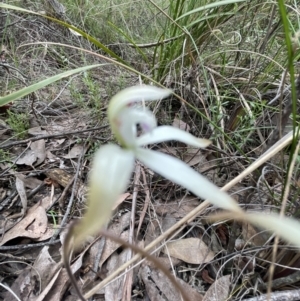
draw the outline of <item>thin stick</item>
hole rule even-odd
[[[284,300],[295,301],[299,300],[300,296],[300,289],[296,289],[298,290],[290,290],[274,292],[271,295],[271,299],[270,297],[269,301],[280,301]],[[247,299],[243,299],[243,301],[266,301],[267,299],[267,295],[265,294],[258,297],[251,298]]]
[[[10,143],[4,144],[0,144],[0,146],[2,149],[11,147],[13,146],[27,144],[28,142],[32,142],[37,141],[42,139],[46,139],[55,138],[66,136],[76,134],[93,131],[99,130],[108,127],[108,124],[88,129],[73,131],[62,133],[46,135],[43,135],[26,139],[21,141],[15,141]],[[97,137],[98,140],[106,140],[105,138]]]
[[[139,190],[139,184],[141,167],[139,163],[137,163],[136,166],[134,174],[134,189],[132,199],[132,207],[131,214],[130,227],[128,240],[129,244],[133,244],[134,242],[134,238],[135,218],[136,208],[137,198]],[[122,300],[126,301],[130,301],[131,299],[132,277],[133,279],[133,271],[130,267],[127,269],[130,269],[126,274],[123,285],[123,293]],[[132,249],[129,249],[126,260],[130,260],[132,258],[133,254]]]
[[[147,183],[144,169],[141,169],[141,171],[143,179],[143,191],[145,192],[146,196],[144,202],[144,206],[140,214],[139,222],[137,230],[137,234],[136,235],[138,236],[144,219],[146,214],[146,211],[149,205],[150,201],[150,196],[149,189]]]
[[[23,250],[31,248],[42,247],[48,245],[52,245],[58,243],[60,243],[60,239],[57,239],[57,240],[45,242],[38,243],[32,244],[21,245],[5,246],[0,246],[0,251],[17,250]]]
[[[51,241],[55,240],[59,234],[60,234],[64,227],[67,222],[67,220],[69,217],[69,215],[73,206],[75,195],[79,174],[79,173],[81,166],[82,160],[85,154],[85,150],[83,150],[80,157],[78,161],[76,173],[74,177],[71,181],[71,183],[75,182],[74,183],[72,190],[71,196],[66,210],[63,218],[60,225],[57,229],[53,236],[52,235]],[[66,186],[69,186],[70,182],[69,184]]]

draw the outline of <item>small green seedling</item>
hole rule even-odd
[[[11,157],[9,152],[2,149],[0,149],[0,163],[6,162],[10,162],[11,161]]]
[[[57,219],[57,214],[54,210],[50,210],[49,212],[48,210],[48,214],[52,217],[54,228],[55,230],[57,227],[57,222],[56,217]]]
[[[29,114],[25,113],[15,113],[9,110],[8,111],[8,116],[9,116],[6,121],[9,125],[13,131],[16,136],[21,139],[25,138],[27,135],[27,131],[29,128]]]

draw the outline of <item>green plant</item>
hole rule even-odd
[[[102,93],[99,85],[91,76],[87,71],[84,75],[83,79],[83,83],[85,84],[90,97],[89,98],[90,100],[89,107],[91,107],[94,114],[101,114],[101,109],[103,105],[103,102],[101,98]]]
[[[2,3],[0,3],[0,7],[6,9],[10,9],[22,12],[24,13],[36,15],[44,17],[65,27],[79,35],[83,37],[100,49],[104,51],[107,54],[114,58],[118,62],[126,66],[129,66],[128,62],[124,60],[113,51],[111,50],[97,39],[96,37],[92,36],[84,31],[66,22],[49,16],[43,15],[40,14],[23,8],[11,5]]]
[[[57,227],[57,213],[53,210],[49,210],[48,213],[52,218],[54,227],[55,230]]]
[[[10,154],[9,152],[2,149],[0,149],[0,163],[6,162],[10,162],[11,158]]]
[[[78,106],[84,110],[88,110],[88,104],[85,100],[85,96],[81,91],[81,90],[77,88],[77,84],[76,84],[73,82],[72,81],[69,87],[69,88],[71,95],[72,99]]]
[[[29,128],[29,114],[27,113],[15,113],[9,110],[8,111],[8,115],[7,122],[17,137],[22,139],[26,137],[27,135],[27,131]]]
[[[199,1],[191,0],[193,1],[178,0],[170,2],[164,29],[160,39],[161,41],[165,40],[170,42],[164,43],[156,47],[154,58],[154,66],[158,66],[154,71],[154,77],[158,82],[163,82],[171,69],[177,72],[181,68],[203,64],[199,49],[203,49],[203,45],[207,45],[213,36],[212,31],[223,23],[227,21],[234,16],[237,11],[243,5],[244,0],[222,1],[202,1],[200,6]],[[162,9],[154,5],[162,11]]]
[[[89,70],[90,69],[102,66],[102,64],[98,64],[94,65],[91,65],[74,69],[69,71],[64,72],[57,75],[53,76],[29,86],[12,93],[6,96],[0,98],[0,106],[2,106],[8,103],[12,102],[44,87],[55,82],[64,78],[72,75],[78,73]]]
[[[91,119],[95,117],[98,121],[103,119],[103,98],[102,100],[103,91],[97,82],[93,78],[89,72],[85,72],[78,85],[78,81],[71,83],[69,87],[70,92],[73,100],[77,105],[91,116]]]
[[[88,158],[92,157],[97,150],[98,150],[102,143],[100,142],[102,141],[93,141],[95,142],[91,142],[91,147],[90,147],[88,152],[87,155]]]

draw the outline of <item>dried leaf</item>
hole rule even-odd
[[[113,207],[113,211],[114,210],[122,203],[127,199],[130,199],[131,195],[130,193],[123,193],[125,194],[121,194],[118,199],[115,203]]]
[[[63,296],[65,293],[67,288],[68,288],[70,281],[69,277],[65,269],[62,269],[59,274],[55,282],[52,286],[45,298],[40,300],[46,301],[63,300],[64,300]],[[81,267],[82,266],[82,262],[84,251],[72,265],[71,268],[73,274],[77,272]],[[48,290],[48,286],[46,289]]]
[[[80,144],[77,144],[73,146],[67,155],[62,156],[63,158],[70,159],[78,158],[84,151],[85,148],[84,145]]]
[[[2,137],[7,131],[8,133],[8,129],[3,129],[5,130],[0,130],[0,136],[2,139],[1,135]]]
[[[229,236],[228,229],[224,224],[219,224],[216,228],[216,230],[215,231],[219,239],[222,244],[222,246],[226,246],[227,245]]]
[[[181,301],[182,299],[178,291],[172,284],[168,278],[159,270],[155,269],[153,269],[151,273],[151,279],[153,279],[156,285],[167,299],[167,300],[172,301]],[[189,301],[201,301],[203,297],[201,294],[200,294],[194,289],[180,278],[176,278],[176,280],[181,286],[187,294],[189,298]]]
[[[178,155],[178,151],[177,153],[178,148],[169,147],[167,148],[160,148],[159,151],[163,153],[164,153],[177,157]]]
[[[54,276],[57,271],[60,264],[54,261],[48,251],[49,250],[49,246],[44,246],[34,263],[32,271],[32,277],[37,277],[37,272],[41,278],[41,290],[43,291],[49,283]]]
[[[105,245],[105,237],[101,237],[101,238],[96,240],[91,246],[88,250],[84,260],[85,264],[84,268],[83,266],[84,271],[84,275],[81,275],[82,289],[82,291],[88,291],[93,287],[95,286],[95,282],[99,275],[100,274],[96,274],[94,268],[95,268],[95,264],[98,263],[99,259],[99,254],[103,254],[103,250]],[[101,274],[101,268],[100,265],[98,270]],[[103,292],[104,294],[104,289]]]
[[[201,274],[202,278],[206,283],[212,284],[216,281],[210,277],[208,273],[208,270],[207,269],[203,269]]]
[[[32,150],[28,150],[23,157],[19,158],[15,163],[19,165],[25,165],[33,167],[32,166],[35,161],[36,161],[37,157],[35,153],[36,152]]]
[[[51,208],[53,204],[53,200],[50,196],[46,196],[46,197],[42,199],[39,203],[40,204],[34,205],[37,206],[37,205],[43,207],[46,211],[50,209],[50,206]]]
[[[50,125],[48,125],[43,128],[48,132],[46,133],[51,135],[58,134],[65,132],[69,130],[71,130],[71,128],[70,127],[66,127],[62,125],[58,125],[57,123],[53,123]]]
[[[105,300],[108,301],[119,301],[122,299],[123,291],[123,284],[125,275],[119,277],[105,287]],[[114,271],[120,266],[128,260],[127,255],[130,250],[126,249],[120,254],[113,254],[108,261],[107,268],[109,272],[110,273]]]
[[[161,301],[165,301],[165,297],[164,299],[160,294],[160,292],[157,287],[155,283],[149,277],[151,272],[150,268],[146,266],[145,266],[140,269],[139,274],[144,284],[148,295],[150,300]]]
[[[190,130],[190,126],[188,124],[177,118],[174,118],[174,120],[172,126],[176,128],[178,128],[184,131],[189,132]]]
[[[34,152],[37,159],[36,163],[35,161],[35,166],[39,165],[44,162],[45,158],[46,158],[45,141],[46,140],[42,139],[31,143],[31,148]]]
[[[185,197],[172,202],[169,202],[162,204],[155,205],[156,213],[159,215],[163,216],[167,214],[168,213],[173,217],[177,219],[177,218],[181,218],[183,217],[190,212],[199,205],[199,201],[196,197],[187,196]]]
[[[60,268],[57,272],[52,278],[51,280],[46,287],[42,292],[34,301],[44,301],[45,299],[45,298],[49,292],[52,288],[60,274],[61,274],[62,268]]]
[[[214,258],[214,254],[201,239],[195,238],[188,238],[186,239],[182,239],[175,241],[167,243],[166,247],[163,251],[166,255],[168,251],[171,256],[180,259],[188,263],[196,264],[200,264],[210,262]]]
[[[245,243],[247,244],[247,243],[258,247],[259,246],[263,246],[267,241],[270,238],[271,234],[270,232],[260,230],[249,223],[245,222],[243,222],[242,227],[242,232]]]
[[[52,141],[51,140],[50,146],[51,144],[51,150],[56,149],[61,147],[66,140],[67,139],[63,138],[61,139],[56,139]]]
[[[3,189],[5,188],[0,187],[0,199],[3,200],[5,199],[3,198],[5,198],[7,194],[7,190]]]
[[[48,160],[49,158],[49,162],[52,162],[59,161],[59,158],[56,156],[52,154],[50,150],[46,150],[46,156]]]
[[[176,218],[174,218],[171,214],[167,213],[167,215],[162,218],[161,225],[162,231],[164,232],[168,230],[170,228],[175,224],[176,224]]]
[[[160,263],[161,265],[165,266],[168,270],[174,268],[174,267],[180,265],[178,264],[182,264],[182,262],[181,260],[170,256],[164,255],[160,257],[157,257],[157,259]],[[146,262],[149,267],[153,269],[157,267],[153,264],[153,262],[146,260]]]
[[[35,280],[34,282],[31,278],[30,268],[25,268],[18,276],[16,280],[14,282],[11,287],[11,290],[23,301],[29,301],[29,300],[31,293],[35,288]],[[11,293],[7,291],[4,295],[2,300],[10,301],[17,300],[13,297],[12,297]]]
[[[109,239],[107,239],[105,245],[101,259],[99,265],[102,266],[105,261],[120,247],[120,246],[121,245],[116,242]],[[124,239],[125,241],[128,240],[129,235],[129,231],[128,230],[124,232],[120,235],[120,238]]]
[[[28,131],[29,134],[35,136],[43,135],[47,135],[48,134],[47,131],[40,129],[42,128],[38,126],[36,127],[30,128]]]
[[[18,223],[4,235],[3,239],[0,244],[0,245],[4,245],[8,241],[18,237],[26,237],[34,239],[37,239],[45,236],[45,233],[47,233],[47,229],[48,219],[44,208],[37,204],[38,205],[29,209],[25,218]],[[49,232],[48,234],[45,239],[49,237]]]
[[[0,168],[1,170],[10,169],[11,167],[11,163],[6,162],[4,163],[0,163]]]
[[[18,173],[17,176],[19,179],[23,181],[26,188],[34,189],[40,185],[44,182],[36,178],[32,177],[26,177],[25,175]],[[16,174],[16,172],[14,171],[12,171],[11,174]]]
[[[65,269],[60,268],[56,274],[52,277],[50,281],[42,292],[34,301],[45,301],[64,300],[63,296],[65,292],[68,287],[70,280],[68,275]],[[82,266],[82,260],[85,253],[86,252],[82,252],[77,260],[72,264],[71,269],[74,275]],[[60,263],[57,263],[57,268],[59,268]]]
[[[122,231],[129,226],[131,212],[127,212],[126,214],[122,215],[118,223],[114,223],[109,229],[109,232],[113,233],[115,235],[120,236],[121,234],[121,238],[122,238],[126,240],[128,237],[128,231],[124,232]],[[101,258],[99,266],[101,267],[104,262],[118,249],[120,245],[114,241],[107,239],[105,245]]]
[[[202,150],[198,148],[191,147],[187,147],[187,148],[183,155],[183,161],[187,163],[190,166],[194,166],[199,164],[202,165],[207,165],[206,163],[208,162],[206,158],[206,155],[204,155]]]
[[[165,275],[159,270],[155,269],[151,270],[148,266],[142,266],[139,272],[139,275],[145,285],[150,300],[157,300],[182,301],[181,297],[177,290]],[[178,278],[175,280],[178,281],[181,286],[185,291],[188,297],[189,297],[189,301],[202,301],[203,296],[194,289],[189,285],[182,280]]]
[[[229,275],[225,275],[227,276],[223,276],[216,280],[210,287],[204,296],[203,300],[201,301],[222,301],[227,300],[228,295],[230,290],[231,280],[231,276]]]
[[[146,230],[145,239],[145,245],[147,245],[149,244],[156,238],[161,234],[160,225],[159,221],[157,219],[153,219],[148,225]],[[160,250],[158,250],[153,254],[156,254],[158,256],[160,252]]]
[[[74,119],[67,118],[63,120],[58,121],[60,122],[54,121],[49,125],[43,127],[48,133],[49,134],[60,134],[64,132],[77,130],[78,129],[86,128],[86,123],[83,121],[79,121],[78,118],[72,118]]]
[[[32,177],[26,177],[23,181],[26,187],[31,188],[29,189],[34,189],[41,185],[44,182],[36,178]]]

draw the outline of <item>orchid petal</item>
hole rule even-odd
[[[170,126],[161,126],[154,129],[150,132],[144,134],[138,138],[137,138],[136,142],[138,146],[141,146],[156,143],[160,143],[166,141],[174,140],[182,142],[192,146],[203,148],[207,147],[211,142],[209,140],[205,139],[201,139],[194,136],[187,132],[181,130],[177,128]]]
[[[159,174],[168,179],[184,187],[199,197],[205,199],[207,199],[213,204],[224,209],[231,210],[237,212],[241,212],[241,210],[236,202],[228,195],[200,174],[178,159],[165,154],[147,149],[138,148],[135,151],[137,158],[148,167]]]
[[[111,215],[112,209],[120,194],[124,192],[129,180],[134,167],[134,155],[132,151],[124,150],[115,145],[105,145],[96,152],[94,159],[93,168],[90,175],[89,185],[90,189],[88,199],[87,210],[77,226],[74,228],[74,248],[78,247],[86,238],[88,235],[92,235],[98,232],[108,221]]]
[[[114,96],[111,100],[108,109],[108,117],[111,124],[121,110],[135,102],[147,101],[151,101],[161,99],[166,97],[171,94],[171,91],[167,89],[163,89],[152,86],[147,85],[137,86],[130,87],[121,91]]]
[[[136,147],[136,140],[137,136],[136,125],[140,124],[143,129],[147,131],[150,131],[157,126],[155,117],[150,110],[146,109],[142,110],[143,109],[136,109],[126,108],[121,111],[118,115],[117,119],[117,123],[112,125],[112,130],[121,144],[128,148],[132,147]]]
[[[241,216],[250,222],[268,230],[273,232],[288,242],[293,244],[296,246],[300,247],[300,240],[299,236],[300,230],[300,223],[296,220],[292,218],[288,217],[280,217],[279,215],[271,214],[268,215],[260,213],[253,214],[245,214]]]

